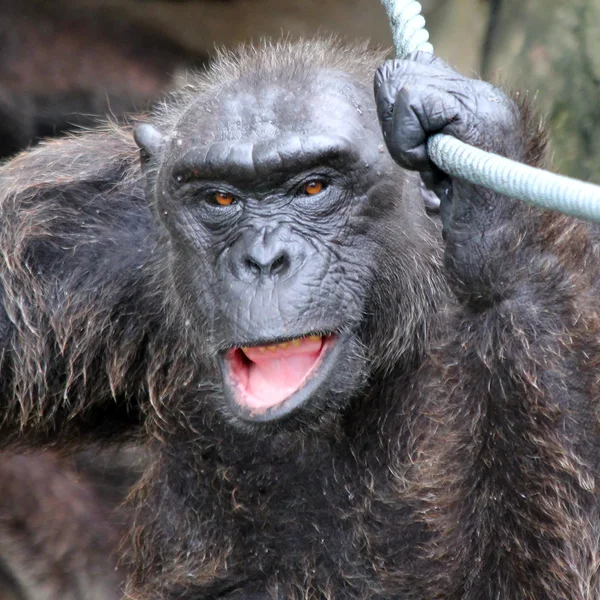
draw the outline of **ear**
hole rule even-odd
[[[140,155],[142,166],[143,167],[154,157],[158,155],[164,148],[164,135],[151,125],[146,123],[143,123],[136,126],[133,133],[134,139],[140,150]]]

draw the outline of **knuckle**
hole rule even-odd
[[[381,84],[387,82],[394,81],[401,77],[406,71],[407,65],[407,61],[400,59],[393,59],[386,62],[377,69],[376,79]]]

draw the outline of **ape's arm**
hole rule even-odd
[[[449,334],[432,353],[431,365],[423,370],[420,398],[429,398],[425,406],[414,406],[421,423],[412,429],[430,432],[420,443],[412,475],[417,485],[428,485],[422,515],[435,532],[433,554],[456,573],[457,590],[444,589],[444,597],[517,599],[522,598],[595,598],[598,590],[595,565],[600,553],[598,542],[598,507],[595,485],[599,452],[597,363],[600,356],[597,302],[598,254],[592,225],[539,210],[459,180],[448,181],[427,159],[426,142],[431,133],[444,132],[482,148],[534,165],[540,161],[542,143],[538,127],[501,91],[484,82],[467,80],[430,55],[418,54],[410,61],[394,61],[381,68],[375,81],[378,107],[388,148],[399,165],[424,172],[441,193],[446,246],[445,260],[449,281],[460,303],[450,316]]]
[[[128,133],[117,129],[53,142],[18,157],[0,168],[0,289],[2,296],[0,315],[1,374],[0,391],[0,443],[4,445],[18,439],[29,444],[62,438],[75,441],[79,435],[106,436],[126,431],[140,421],[138,398],[143,376],[142,359],[156,330],[156,320],[162,309],[157,292],[147,294],[156,260],[156,231],[137,178],[137,151]]]

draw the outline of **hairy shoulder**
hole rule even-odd
[[[35,414],[37,421],[52,420],[56,406],[45,403],[47,398],[70,397],[70,410],[86,412],[93,403],[100,405],[108,397],[132,396],[138,392],[140,360],[149,342],[160,337],[164,299],[156,282],[162,277],[164,246],[159,243],[160,232],[145,197],[138,167],[139,157],[129,131],[122,128],[88,133],[52,142],[20,155],[0,168],[0,324],[8,323],[7,331],[0,339],[3,360],[10,362],[10,376],[3,381],[17,401],[15,417],[25,426]],[[114,421],[122,424],[131,418],[118,413]]]
[[[105,281],[112,281],[110,276],[142,264],[145,255],[153,250],[158,233],[144,194],[138,166],[138,153],[129,129],[113,127],[46,143],[35,149],[21,154],[0,168],[0,246],[6,270],[16,272],[26,269],[48,282],[49,278],[67,284],[85,273],[88,281],[93,281],[95,272]]]

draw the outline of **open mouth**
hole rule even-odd
[[[223,363],[226,382],[232,406],[235,411],[252,420],[271,420],[260,417],[278,418],[290,412],[305,401],[326,377],[338,353],[334,351],[339,345],[339,336],[333,335],[322,336],[316,335],[308,335],[289,340],[262,345],[231,349],[225,354]]]

